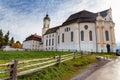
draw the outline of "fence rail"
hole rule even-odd
[[[7,79],[13,80],[17,80],[17,77],[20,76],[31,73],[39,71],[43,69],[44,68],[57,64],[59,66],[60,63],[68,60],[77,58],[78,57],[78,53],[76,56],[76,53],[72,53],[72,54],[63,55],[59,56],[56,56],[48,58],[35,59],[33,60],[19,61],[15,60],[9,63],[4,64],[0,64],[0,67],[5,68],[6,66],[7,69],[1,72],[0,71],[0,75],[3,74],[8,74],[7,78],[8,77],[10,78],[4,79],[1,80],[9,80]]]

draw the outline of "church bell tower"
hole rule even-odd
[[[50,19],[48,15],[47,13],[43,20],[43,24],[42,35],[44,35],[49,28],[50,24]]]

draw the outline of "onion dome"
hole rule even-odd
[[[47,13],[45,17],[44,16],[44,21],[47,20],[51,21],[50,20],[50,19]]]

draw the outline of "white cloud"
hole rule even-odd
[[[36,14],[30,15],[32,14],[25,15],[21,15],[17,14],[14,12],[10,10],[5,8],[1,8],[0,11],[1,12],[4,14],[4,18],[1,22],[0,20],[0,28],[5,32],[7,32],[9,29],[10,33],[10,36],[13,36],[16,40],[20,40],[22,43],[23,39],[24,41],[26,37],[32,34],[36,33],[40,35],[41,34],[42,22],[41,16],[40,18],[38,14]]]
[[[59,9],[53,16],[55,17],[52,17],[53,21],[52,22],[53,25],[57,25],[59,22],[59,25],[63,23],[71,14],[75,13],[84,9],[87,10],[94,12],[97,12],[102,11],[111,7],[112,9],[113,16],[113,20],[115,23],[115,32],[116,42],[120,42],[120,38],[118,34],[120,34],[120,26],[119,28],[120,22],[119,23],[120,19],[120,16],[119,18],[120,11],[118,10],[120,6],[119,3],[119,1],[117,0],[93,0],[95,1],[87,0],[78,0],[74,1],[76,0],[72,0],[66,3],[61,4]]]
[[[58,24],[61,25],[70,15],[80,11],[82,10],[86,10],[94,12],[97,12],[103,10],[108,9],[108,7],[106,8],[101,9],[101,4],[105,3],[104,2],[104,1],[97,0],[93,1],[89,0],[71,0],[69,1],[64,3],[59,6],[58,11],[53,14],[52,15],[51,20],[52,18],[52,26],[57,26]]]
[[[116,25],[115,26],[116,41],[119,42],[120,42],[120,38],[118,34],[120,34],[120,29],[119,24],[120,26],[119,20],[120,22],[120,16],[119,18],[120,11],[117,9],[120,7],[119,2],[118,0],[92,0],[94,1],[88,0],[71,0],[64,2],[61,4],[58,5],[60,6],[56,9],[55,7],[52,9],[50,9],[54,11],[55,8],[56,10],[56,12],[48,13],[50,14],[51,22],[51,27],[54,27],[60,25],[72,14],[80,11],[84,9],[94,12],[102,11],[103,10],[108,9],[111,5],[111,7],[113,11],[113,19]],[[42,28],[43,22],[43,18],[44,18],[46,11],[46,10],[44,10],[45,12],[42,12],[38,10],[40,9],[35,9],[35,11],[30,14],[26,15],[22,15],[17,13],[13,11],[3,7],[4,6],[0,6],[0,12],[3,13],[4,13],[4,20],[2,21],[0,21],[0,28],[4,29],[2,30],[6,32],[9,30],[10,30],[11,34],[11,36],[14,36],[16,40],[20,40],[22,42],[25,38],[31,34],[37,33],[37,34],[41,35]],[[51,0],[53,1],[55,0]]]

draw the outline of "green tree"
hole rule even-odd
[[[5,34],[4,39],[5,43],[4,44],[5,46],[9,44],[9,31]]]
[[[10,45],[11,47],[14,42],[14,37],[11,38],[9,44],[10,42]]]
[[[0,30],[0,49],[2,47],[3,43],[3,33],[1,28]]]

